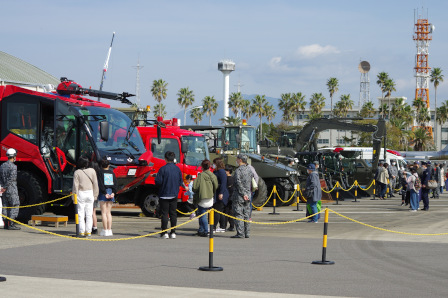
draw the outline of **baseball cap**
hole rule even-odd
[[[307,170],[311,170],[314,171],[316,169],[314,164],[309,164],[307,168]]]

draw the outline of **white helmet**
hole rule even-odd
[[[16,150],[12,148],[9,148],[6,152],[6,156],[10,158],[11,157],[15,157],[17,154]]]

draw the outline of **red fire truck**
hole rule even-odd
[[[141,183],[149,175],[152,152],[147,152],[140,135],[136,129],[132,129],[132,121],[124,114],[99,101],[94,100],[81,96],[87,95],[97,98],[106,98],[129,103],[128,97],[133,95],[126,93],[119,94],[83,88],[77,84],[63,77],[56,91],[41,92],[14,85],[0,86],[1,138],[0,162],[6,161],[6,149],[13,148],[17,150],[18,184],[20,204],[25,205],[43,202],[69,194],[72,187],[73,174],[76,167],[76,162],[80,156],[86,156],[93,162],[105,157],[109,160],[119,183],[118,202],[123,203],[131,198],[134,204],[136,198],[123,195]],[[20,209],[19,220],[26,221],[34,214],[42,214],[47,206],[43,205]],[[71,200],[66,200],[63,204],[66,208],[71,205]]]
[[[164,157],[165,151],[171,151],[175,153],[176,157],[176,164],[180,169],[184,177],[189,174],[195,179],[198,173],[201,172],[201,162],[205,159],[209,159],[209,153],[206,139],[203,135],[189,130],[180,129],[177,119],[164,120],[160,117],[158,118],[159,128],[161,123],[163,123],[162,128],[158,130],[161,135],[161,140],[159,144],[157,137],[157,125],[144,127],[140,125],[138,128],[146,149],[151,152],[153,157],[152,161],[154,165],[154,172],[157,173],[160,168],[166,164]],[[139,188],[140,206],[144,214],[148,216],[153,216],[157,208],[159,199],[157,190],[155,186],[154,177],[149,176],[142,184]],[[178,202],[184,202],[188,200],[188,197],[184,195],[184,190],[180,189],[178,197]]]

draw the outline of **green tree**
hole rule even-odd
[[[383,95],[385,91],[384,90],[384,85],[387,79],[389,79],[389,75],[385,72],[380,72],[377,76],[377,82],[376,82],[379,86],[382,94],[382,98],[384,98],[384,95]]]
[[[241,110],[242,114],[242,115],[246,118],[247,122],[252,115],[251,104],[250,100],[244,99],[242,102]]]
[[[349,110],[353,108],[353,104],[354,104],[353,100],[350,99],[350,94],[345,94],[347,95],[341,95],[340,100],[337,104],[340,111],[340,117],[346,117],[348,113]]]
[[[252,100],[252,104],[251,108],[252,114],[254,114],[258,116],[259,118],[259,123],[260,131],[259,138],[262,139],[263,139],[262,128],[262,117],[265,116],[265,112],[264,107],[266,105],[267,101],[265,97],[265,95],[256,95],[254,99]]]
[[[432,139],[425,128],[421,127],[418,127],[414,132],[414,134],[412,142],[415,151],[423,151],[428,149],[432,147]]]
[[[306,108],[307,103],[305,100],[305,95],[304,95],[300,92],[296,93],[292,93],[290,102],[291,104],[290,108],[293,113],[294,113],[293,118],[296,118],[297,120],[297,115],[301,113],[303,114]]]
[[[291,109],[292,105],[291,93],[283,93],[285,94],[281,94],[281,98],[279,100],[278,105],[279,109],[283,112],[282,119],[288,123],[293,121],[293,117]]]
[[[220,119],[221,123],[224,125],[233,125],[238,126],[236,125],[241,125],[242,121],[241,118],[237,117],[229,116],[230,117],[225,117]]]
[[[273,119],[275,118],[276,114],[276,113],[275,109],[273,105],[267,103],[264,107],[265,113],[265,115],[267,119],[269,124],[271,124]]]
[[[236,116],[240,117],[242,105],[242,103],[244,99],[241,94],[241,92],[237,92],[235,93],[231,93],[229,97],[229,103],[228,101],[229,107],[235,115]]]
[[[381,116],[382,114],[382,118],[385,118],[385,115],[389,109],[388,105],[385,103],[380,106],[378,111]]]
[[[371,118],[375,116],[376,112],[374,105],[372,101],[368,101],[364,103],[360,111],[359,116],[363,118]]]
[[[196,125],[200,124],[201,121],[203,117],[203,113],[201,109],[199,108],[193,108],[190,112],[190,116],[194,121]]]
[[[326,83],[328,91],[329,91],[331,102],[331,110],[330,115],[333,116],[333,95],[338,91],[339,83],[337,78],[331,77],[333,78],[328,79],[327,83]]]
[[[209,118],[209,124],[211,127],[211,116],[216,114],[218,106],[218,104],[213,96],[206,96],[203,100],[203,111]]]
[[[448,101],[445,101],[437,110],[437,120],[438,124],[442,125],[448,121]]]
[[[443,83],[443,78],[442,69],[440,68],[433,68],[430,75],[430,81],[434,84],[435,96],[435,109],[437,112],[437,88],[442,81]],[[434,120],[435,124],[435,135],[434,133],[436,148],[437,146],[437,113],[436,111]]]
[[[181,88],[177,94],[178,98],[177,99],[179,105],[184,108],[184,126],[186,123],[186,116],[187,108],[194,103],[195,97],[194,99],[194,94],[192,90],[189,90],[189,87],[185,87],[187,88]]]
[[[388,105],[389,109],[388,114],[388,119],[390,119],[390,106],[391,108],[390,98],[393,91],[396,91],[395,86],[396,86],[394,81],[392,81],[394,80],[389,78],[384,82],[383,87],[384,92],[386,92],[386,96],[388,99]]]
[[[166,99],[167,95],[167,87],[168,83],[167,83],[161,79],[157,80],[154,80],[152,85],[151,92],[151,93],[154,98],[154,99],[160,104],[155,106],[157,106],[161,109],[161,105],[162,100]],[[159,110],[158,114],[160,115],[163,113],[161,112],[163,111]]]
[[[311,96],[309,104],[310,108],[310,116],[309,118],[310,120],[323,117],[322,116],[322,109],[324,108],[325,104],[325,97],[321,94],[323,93],[313,93]]]
[[[159,117],[160,115],[163,118],[165,118],[167,114],[166,112],[166,108],[164,104],[160,103],[156,105],[155,104],[153,113],[155,118]]]

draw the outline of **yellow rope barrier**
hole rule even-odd
[[[336,188],[337,186],[338,188],[339,183],[337,180],[336,183],[334,187],[329,191],[327,191],[322,188],[322,191],[326,193],[330,193],[334,191]]]
[[[252,203],[252,206],[255,208],[261,208],[265,206],[268,202],[272,196],[274,192],[275,188],[273,188],[270,195],[267,199],[264,204],[258,207],[256,206]]]
[[[21,208],[25,208],[37,206],[46,204],[55,202],[66,198],[72,196],[72,194],[65,196],[54,200],[43,202],[31,205],[22,206],[12,207],[1,207],[5,209]]]
[[[412,233],[397,231],[387,229],[373,226],[348,217],[337,212],[333,210],[330,209],[328,210],[343,218],[347,219],[351,221],[365,226],[368,227],[379,230],[392,233],[407,235],[420,236],[439,236],[448,235],[448,233],[440,233],[430,234],[416,233]]]
[[[310,218],[317,214],[319,214],[325,211],[324,209],[316,213],[303,218],[298,219],[289,221],[281,222],[273,222],[275,223],[269,222],[270,223],[264,222],[258,222],[254,221],[246,220],[239,218],[234,217],[219,211],[215,209],[214,212],[215,212],[233,219],[249,223],[263,225],[280,225],[297,222],[305,220]]]
[[[360,186],[358,182],[357,182],[360,189],[366,191],[371,188],[374,184],[374,180],[372,180],[371,185],[370,183],[369,187],[365,188],[365,189]]]
[[[357,183],[357,181],[355,181],[351,187],[349,189],[345,189],[341,187],[340,189],[343,191],[346,191],[347,192],[351,190]]]
[[[190,215],[196,212],[198,210],[196,207],[196,209],[190,212],[185,213],[180,211],[181,210],[176,209],[177,212],[183,215]]]
[[[81,238],[76,237],[72,236],[63,235],[51,232],[27,225],[3,215],[1,216],[11,221],[31,229],[40,232],[64,238],[72,239],[77,240],[91,241],[102,242],[111,242],[116,241],[131,240],[143,238],[153,236],[159,234],[164,233],[173,229],[175,229],[187,224],[209,213],[212,209],[211,209],[206,212],[198,216],[193,219],[187,221],[174,227],[169,228],[161,231],[133,237],[104,239]]]
[[[294,194],[295,194],[297,190],[295,189],[292,195],[287,201],[283,201],[280,197],[276,189],[276,194],[278,198],[282,203],[286,203],[290,201],[291,201],[294,196]]]

